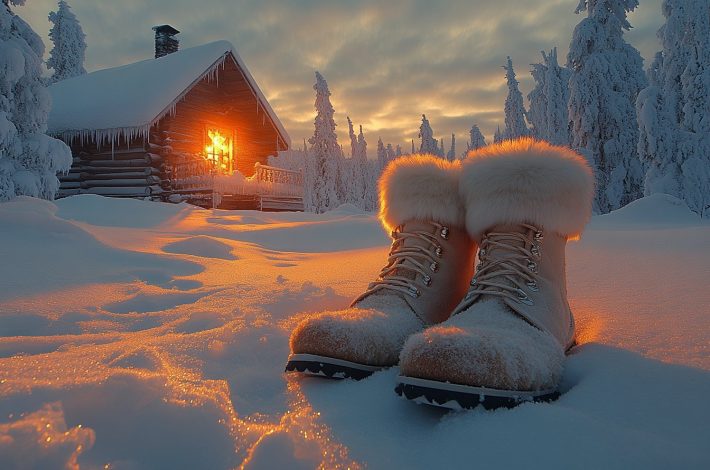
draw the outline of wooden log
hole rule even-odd
[[[97,179],[81,181],[81,188],[104,187],[118,187],[145,186],[156,185],[160,183],[160,179],[154,176],[151,176],[140,179],[119,179],[95,180]]]
[[[117,155],[122,154],[120,155],[142,154],[146,153],[146,149],[144,147],[136,148],[127,148],[123,147],[121,148],[115,147],[112,153],[111,149],[106,150],[102,149],[102,151],[90,154],[90,155],[101,156],[106,156],[110,157],[113,155]]]
[[[93,160],[90,162],[83,162],[84,165],[94,167],[144,167],[151,166],[153,163],[152,159],[145,157],[140,159],[124,160]]]
[[[160,181],[159,175],[151,175],[148,168],[143,171],[131,172],[118,172],[114,173],[110,172],[104,173],[95,173],[83,172],[79,174],[79,178],[84,181],[95,180],[115,180],[119,179],[144,180],[154,178],[156,182]]]
[[[73,182],[80,181],[81,179],[81,174],[79,173],[74,172],[70,172],[66,174],[62,174],[58,175],[58,178],[60,182]]]
[[[89,179],[89,177],[95,178],[99,175],[112,175],[113,178],[117,175],[129,174],[133,176],[143,175],[144,176],[159,176],[163,173],[159,169],[152,167],[147,167],[143,168],[139,167],[95,167],[83,165],[75,167],[70,170],[70,174],[88,175],[82,177]]]

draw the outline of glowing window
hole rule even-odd
[[[216,129],[207,129],[205,147],[205,157],[214,167],[218,173],[228,174],[232,174],[234,170],[234,132],[229,133]]]

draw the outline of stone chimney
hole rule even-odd
[[[155,32],[155,59],[178,51],[179,45],[179,40],[173,37],[181,31],[179,31],[169,25],[159,25],[152,28]]]

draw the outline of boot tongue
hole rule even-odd
[[[487,236],[491,234],[508,234],[519,233],[529,238],[533,238],[532,230],[520,225],[514,224],[502,224],[494,227],[487,232]],[[494,244],[490,244],[486,247],[486,251],[490,254],[489,259],[498,258],[506,258],[512,255],[512,251],[504,247],[497,246]],[[511,237],[503,237],[506,245],[526,248],[527,244],[524,240],[519,238],[510,236]],[[492,239],[496,241],[499,237],[493,235]]]

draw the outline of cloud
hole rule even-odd
[[[557,46],[563,63],[574,27],[583,17],[573,14],[578,0],[428,0],[349,1],[343,0],[303,0],[287,2],[267,0],[168,0],[105,2],[90,0],[68,0],[87,34],[87,69],[91,71],[151,57],[153,50],[152,25],[168,23],[180,30],[181,47],[188,47],[219,39],[232,41],[297,145],[313,132],[314,70],[319,70],[329,82],[341,143],[348,147],[346,115],[363,127],[372,153],[378,138],[409,148],[411,138],[416,139],[422,112],[428,115],[437,137],[444,137],[448,147],[452,131],[457,135],[459,152],[463,150],[470,126],[476,122],[489,139],[502,119],[506,91],[502,67],[508,54],[512,58],[524,95],[533,87],[529,64],[540,60],[540,51]],[[628,40],[640,50],[647,63],[659,47],[655,34],[662,21],[659,2],[646,2],[629,18],[636,28],[627,34]],[[54,0],[33,0],[14,10],[29,22],[47,43],[48,12],[57,8]]]

